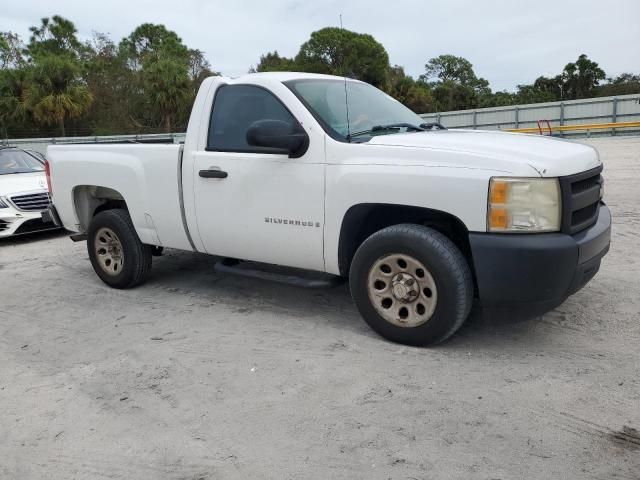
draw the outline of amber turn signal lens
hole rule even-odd
[[[490,229],[505,229],[507,226],[508,217],[507,219],[507,210],[503,208],[490,207],[490,213],[489,217]]]
[[[502,181],[495,181],[491,183],[490,200],[490,204],[505,204],[507,199],[507,183]]]

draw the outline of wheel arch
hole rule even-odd
[[[79,226],[82,232],[86,232],[93,217],[98,213],[105,210],[118,208],[119,209],[129,210],[123,195],[118,191],[112,188],[94,185],[79,185],[73,188],[73,203]]]
[[[469,232],[465,224],[457,217],[447,212],[421,207],[406,205],[378,203],[362,203],[351,206],[344,215],[341,225],[338,244],[338,263],[341,276],[348,276],[351,263],[356,251],[365,239],[376,232],[390,226],[405,223],[413,223],[430,227],[445,235],[458,247],[469,264],[475,281],[475,276],[469,240]]]

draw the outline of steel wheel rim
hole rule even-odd
[[[110,276],[116,276],[122,272],[124,265],[124,256],[121,242],[113,230],[109,228],[103,227],[97,231],[94,241],[94,249],[98,263],[103,271]]]
[[[404,254],[388,254],[378,259],[370,268],[367,283],[369,298],[377,312],[382,318],[393,325],[405,328],[413,328],[421,325],[430,320],[437,305],[437,290],[435,282],[431,274],[423,264],[412,256]]]

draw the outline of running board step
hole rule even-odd
[[[261,280],[280,283],[298,287],[309,288],[330,288],[335,287],[345,282],[344,278],[337,276],[324,273],[312,273],[296,269],[279,267],[265,264],[255,264],[252,262],[241,262],[230,265],[229,259],[225,259],[217,262],[214,266],[214,270],[219,273],[236,275]],[[281,270],[286,270],[292,273],[277,272],[258,268],[249,268],[248,265],[259,265],[265,268],[271,268]],[[295,271],[304,272],[306,276],[299,276],[294,274]]]

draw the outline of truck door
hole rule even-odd
[[[194,152],[194,198],[198,232],[207,253],[243,259],[316,270],[324,270],[323,247],[324,213],[324,142],[312,138],[308,149],[302,157],[296,158],[264,148],[247,145],[246,134],[249,127],[254,121],[270,119],[282,120],[294,124],[299,121],[273,93],[262,87],[247,85],[223,85],[217,89],[210,117],[206,148]]]

